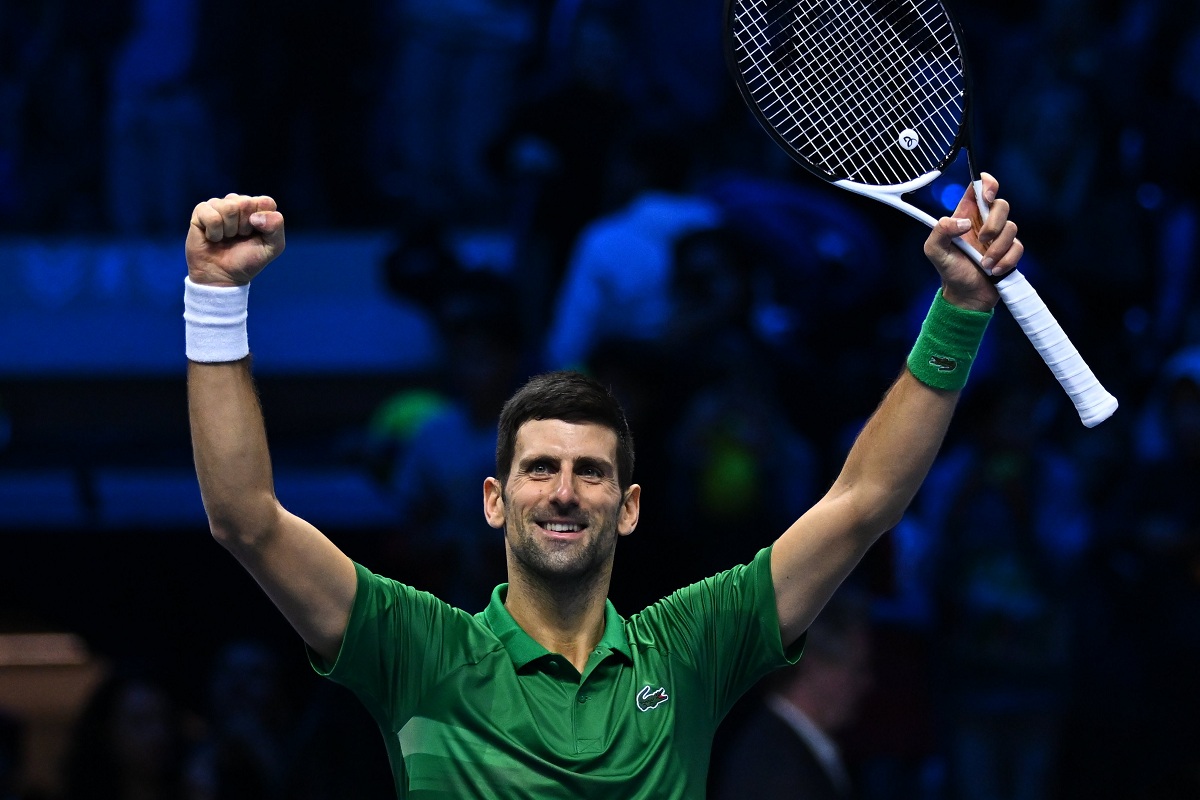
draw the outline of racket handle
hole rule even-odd
[[[1109,418],[1117,409],[1119,401],[1102,386],[1041,298],[1022,273],[1014,269],[996,284],[1002,300],[1042,358],[1073,402],[1083,424],[1090,429]],[[986,220],[988,213],[988,205],[982,194],[982,181],[976,180],[974,186],[976,199],[982,218]],[[979,265],[982,257],[978,251],[962,239],[954,239],[956,243]]]
[[[1006,306],[1073,402],[1083,424],[1090,429],[1109,418],[1118,407],[1118,399],[1105,390],[1033,287],[1019,270],[1013,270],[996,285]]]

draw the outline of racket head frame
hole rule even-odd
[[[832,172],[813,163],[799,152],[791,142],[777,130],[761,107],[740,65],[740,46],[734,34],[736,14],[756,0],[725,0],[724,17],[724,50],[726,65],[741,97],[758,123],[784,152],[808,172],[825,182],[835,184],[860,194],[876,197],[883,195],[903,195],[928,185],[955,161],[961,150],[966,150],[970,175],[973,182],[980,179],[972,148],[972,139],[974,96],[970,65],[964,41],[963,28],[950,7],[942,0],[936,2],[948,22],[958,55],[961,74],[962,100],[961,120],[949,148],[933,168],[923,174],[897,184],[864,183],[843,172]],[[800,0],[784,0],[792,10],[800,5]],[[903,211],[912,214],[907,208],[897,205]]]
[[[970,175],[981,218],[987,219],[988,205],[982,194],[982,183],[972,150],[971,133],[973,126],[973,91],[970,66],[964,44],[961,25],[943,0],[936,1],[949,23],[958,53],[962,100],[962,113],[955,135],[941,161],[921,174],[892,184],[859,182],[846,175],[834,174],[815,165],[796,151],[795,147],[775,129],[755,98],[740,67],[733,23],[736,12],[752,0],[725,0],[725,51],[727,66],[744,101],[760,124],[777,144],[804,169],[825,182],[887,204],[932,227],[937,223],[932,216],[903,200],[903,196],[931,183],[955,160],[961,150],[966,150]],[[1090,428],[1110,417],[1118,407],[1118,401],[1101,385],[1044,303],[1018,270],[1013,270],[996,284],[1001,298],[1073,402],[1083,424]],[[953,241],[978,264],[982,254],[960,237]],[[781,0],[794,9],[800,0]]]

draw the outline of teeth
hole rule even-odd
[[[554,523],[548,523],[543,526],[546,530],[556,532],[577,532],[582,529],[580,525],[576,524]]]

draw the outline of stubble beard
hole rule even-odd
[[[530,578],[549,589],[583,591],[605,577],[612,559],[617,537],[615,516],[605,520],[593,531],[592,526],[597,520],[588,520],[588,529],[593,535],[575,542],[542,541],[531,529],[535,526],[531,515],[524,519],[511,519],[506,523],[508,544],[514,566]]]

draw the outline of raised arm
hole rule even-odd
[[[789,528],[775,543],[772,555],[772,574],[783,642],[791,644],[806,630],[826,602],[878,537],[898,523],[924,479],[942,443],[958,399],[959,391],[929,386],[905,368],[859,434],[836,481],[824,497]],[[971,187],[951,218],[942,218],[925,243],[925,253],[937,269],[942,280],[941,314],[955,316],[957,308],[971,313],[958,316],[968,325],[981,326],[985,319],[978,312],[990,312],[1000,298],[992,282],[951,241],[962,234],[994,261],[993,274],[996,278],[1014,269],[1023,251],[1005,201],[995,199],[996,181],[985,173],[983,189],[993,203],[987,222],[981,224]]]
[[[307,644],[330,662],[338,653],[356,591],[356,576],[352,561],[315,527],[285,510],[275,497],[264,422],[250,371],[250,357],[237,348],[236,335],[229,334],[229,305],[236,305],[234,298],[284,247],[284,221],[272,198],[232,195],[198,204],[193,213],[185,247],[188,269],[188,401],[195,466],[212,535],[249,571]]]

